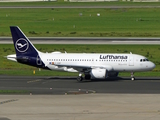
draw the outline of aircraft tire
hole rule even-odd
[[[84,79],[83,78],[82,76],[78,76],[77,79],[78,82],[80,82]]]
[[[131,80],[134,81],[135,79],[135,77],[132,77]]]

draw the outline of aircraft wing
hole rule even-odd
[[[90,72],[92,68],[93,69],[98,68],[103,69],[107,69],[105,70],[111,71],[112,69],[113,68],[109,65],[104,65],[106,66],[102,65],[103,66],[97,65],[84,65],[86,66],[82,65],[84,66],[80,65],[67,65],[57,64],[53,64],[59,67],[67,67],[68,69],[73,68],[73,69],[78,71],[81,72]]]

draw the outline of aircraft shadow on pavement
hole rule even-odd
[[[77,78],[75,77],[48,77],[50,78],[46,78],[46,80],[77,80]]]

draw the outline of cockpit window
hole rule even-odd
[[[148,59],[140,59],[140,62],[150,61]]]

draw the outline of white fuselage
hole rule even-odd
[[[84,54],[78,53],[39,53],[41,59],[49,69],[54,70],[59,70],[73,72],[77,72],[82,68],[104,68],[108,71],[119,71],[117,72],[125,71],[129,71],[133,72],[138,71],[147,71],[152,70],[155,66],[155,64],[149,61],[148,60],[146,57],[140,55],[134,54],[114,54],[110,53],[106,54],[90,54],[82,53]]]

